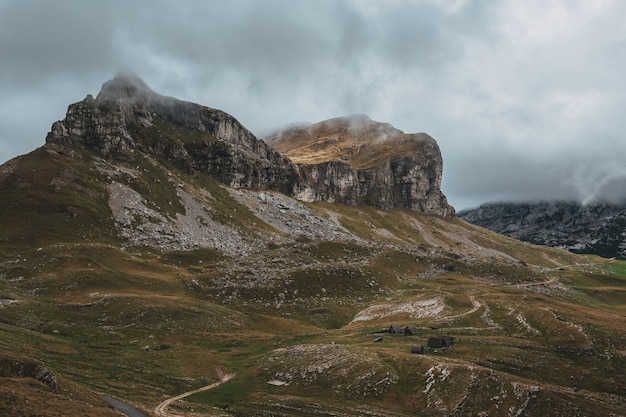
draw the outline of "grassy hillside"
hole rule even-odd
[[[428,217],[404,210],[384,212],[367,207],[296,203],[277,194],[228,190],[206,176],[187,176],[158,161],[142,158],[114,166],[84,153],[72,158],[42,148],[4,166],[0,174],[0,230],[0,407],[5,415],[80,415],[111,415],[95,393],[110,394],[153,416],[155,407],[167,398],[216,382],[222,373],[237,373],[233,379],[215,388],[175,402],[167,410],[183,415],[266,416],[394,415],[583,416],[623,415],[626,408],[626,297],[626,263],[573,255],[563,251],[524,244],[460,221]],[[411,347],[426,344],[430,336],[453,336],[456,342],[451,348],[412,355]],[[19,370],[29,363],[44,365],[57,380],[58,390]],[[190,246],[183,251],[166,245],[169,232],[189,237]],[[418,334],[410,336],[381,333],[393,324],[418,327]],[[122,190],[128,198],[111,205],[111,190]],[[114,216],[125,211],[131,219],[126,227]],[[135,236],[121,236],[119,230],[134,230]],[[129,243],[143,233],[142,246]]]
[[[50,242],[81,242],[95,240],[103,242],[116,242],[114,226],[108,209],[106,188],[90,162],[90,156],[85,153],[82,160],[68,158],[50,149],[42,147],[24,156],[5,164],[0,172],[0,216],[2,220],[2,233],[0,240],[3,250],[21,246],[31,247]]]

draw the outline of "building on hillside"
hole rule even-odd
[[[446,345],[446,347],[452,347],[454,344],[454,337],[448,336],[441,336],[441,337],[444,341]]]
[[[424,352],[424,346],[422,345],[415,345],[411,347],[411,353],[414,354],[423,354]]]
[[[450,336],[443,336],[439,337],[429,337],[427,344],[427,349],[442,349],[447,348],[453,346],[454,342],[454,338]]]
[[[406,336],[413,336],[418,334],[418,331],[417,326],[413,325],[408,325],[404,330],[405,337]]]
[[[399,325],[391,325],[389,329],[389,333],[392,334],[403,334],[404,332],[401,326]]]

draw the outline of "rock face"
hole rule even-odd
[[[408,208],[419,212],[446,217],[452,216],[454,211],[440,190],[443,166],[441,154],[436,141],[425,133],[407,134],[386,124],[373,121],[366,116],[359,115],[351,117],[332,119],[307,127],[289,129],[275,134],[268,139],[272,146],[300,165],[306,182],[296,190],[295,197],[306,201],[327,200],[350,205],[365,204],[386,210],[398,207]]]
[[[32,378],[47,386],[52,391],[56,393],[59,389],[56,376],[45,366],[41,363],[33,359],[28,358],[18,359],[10,359],[0,356],[0,377]]]
[[[626,258],[626,207],[599,203],[586,205],[574,202],[538,202],[536,203],[490,203],[481,205],[478,209],[459,212],[458,216],[464,220],[499,233],[524,241],[547,246],[564,248],[576,253],[588,253],[608,257]]]
[[[104,157],[123,161],[131,159],[134,152],[139,151],[158,158],[163,158],[188,173],[203,172],[215,177],[233,188],[271,189],[287,193],[291,191],[298,180],[296,169],[290,161],[258,139],[234,118],[222,111],[160,95],[154,92],[140,79],[133,75],[123,74],[105,83],[95,100],[90,95],[83,101],[70,105],[65,119],[54,123],[46,139],[47,144],[70,144],[77,142],[96,150]]]
[[[70,105],[65,119],[54,123],[46,139],[47,146],[58,147],[79,143],[97,152],[104,158],[125,162],[132,161],[135,152],[140,152],[165,161],[190,174],[204,173],[214,177],[232,188],[263,189],[278,191],[304,201],[316,201],[323,200],[351,205],[365,204],[384,209],[403,207],[424,213],[447,217],[452,216],[454,212],[441,192],[442,159],[436,142],[426,134],[407,135],[387,125],[377,124],[368,119],[370,127],[348,130],[350,135],[360,135],[363,143],[350,151],[366,150],[363,154],[349,161],[326,160],[315,164],[296,165],[286,156],[257,138],[234,118],[222,111],[160,95],[151,90],[143,81],[133,74],[120,74],[114,79],[105,83],[95,99],[89,95],[83,101]]]

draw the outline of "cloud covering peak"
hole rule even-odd
[[[425,131],[438,141],[444,158],[444,193],[459,210],[491,200],[624,198],[626,194],[624,164],[626,120],[622,113],[626,99],[626,27],[622,24],[626,3],[617,0],[577,1],[506,0],[499,2],[419,0],[413,1],[248,0],[171,2],[163,0],[129,2],[118,0],[97,3],[0,0],[0,92],[0,162],[41,145],[52,122],[62,118],[67,105],[94,91],[121,68],[131,68],[159,93],[225,110],[258,135],[292,123],[315,122],[347,114],[365,114],[409,132]]]

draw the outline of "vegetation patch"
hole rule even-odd
[[[149,411],[165,399],[216,382],[218,366],[237,377],[214,389],[191,396],[172,407],[179,414],[210,413],[281,416],[540,415],[540,407],[561,407],[574,415],[620,415],[625,405],[626,344],[624,319],[625,263],[580,256],[514,241],[456,220],[424,216],[404,210],[383,211],[318,202],[305,205],[274,193],[234,192],[206,174],[175,170],[170,162],[141,157],[114,164],[97,160],[84,149],[72,158],[44,148],[19,159],[1,176],[0,187],[7,204],[0,206],[0,300],[0,326],[0,404],[16,404],[5,415],[37,415],[24,399],[40,407],[56,402],[37,379],[16,377],[15,369],[41,363],[57,377],[61,401],[64,388],[78,399],[65,413],[98,415],[102,403],[92,392],[103,392]],[[181,222],[180,226],[202,225],[186,250],[156,250],[119,241],[107,194],[113,180],[147,201],[140,207],[168,219],[193,217],[197,222]],[[430,336],[454,336],[454,345],[445,349],[412,349],[426,344]],[[251,200],[263,208],[275,203],[271,225],[246,204]],[[384,333],[392,326],[416,326],[412,335]],[[236,250],[193,245],[199,242],[229,242]],[[149,225],[165,232],[163,224],[130,224],[132,234]],[[171,131],[171,146],[185,140]],[[319,230],[311,218],[329,224]]]
[[[289,390],[297,392],[306,387],[313,389],[319,394],[326,392],[336,398],[352,398],[377,397],[383,395],[391,385],[396,384],[399,378],[394,369],[385,363],[374,353],[338,344],[323,344],[321,345],[299,345],[277,350],[266,359],[266,366],[270,369],[267,374],[271,381],[279,381],[290,386]]]

